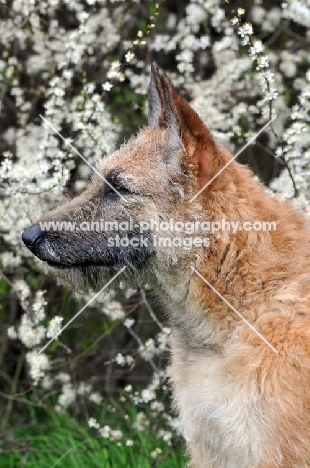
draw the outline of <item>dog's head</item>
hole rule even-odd
[[[40,259],[48,264],[59,279],[77,289],[98,288],[125,265],[130,272],[157,271],[168,271],[173,267],[180,268],[191,259],[204,254],[209,245],[207,233],[199,228],[199,224],[212,216],[213,210],[212,206],[215,193],[220,191],[225,182],[222,178],[211,180],[231,156],[216,145],[211,135],[198,116],[174,88],[169,78],[160,75],[157,65],[153,63],[149,91],[149,125],[117,151],[98,162],[91,181],[83,193],[71,200],[64,203],[46,215],[35,224],[24,231],[23,240],[26,246]],[[210,181],[209,186],[195,200],[191,199]]]

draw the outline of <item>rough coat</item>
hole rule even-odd
[[[186,440],[192,468],[305,468],[310,466],[310,240],[304,218],[287,205],[281,205],[254,180],[250,170],[234,161],[191,203],[190,199],[230,160],[231,155],[215,141],[197,115],[173,87],[168,77],[162,77],[154,64],[149,94],[149,125],[138,136],[99,163],[98,170],[106,177],[114,176],[127,199],[126,203],[106,189],[101,179],[96,175],[84,193],[48,214],[44,219],[124,219],[130,216],[138,222],[145,219],[230,221],[277,221],[277,231],[244,231],[209,234],[210,246],[185,251],[181,248],[107,252],[105,233],[44,233],[38,246],[32,249],[39,258],[52,264],[55,275],[77,288],[100,287],[124,264],[134,276],[150,275],[156,288],[165,296],[172,326],[171,361],[169,376],[173,390],[173,401],[180,418],[182,431]],[[278,350],[277,355],[189,268],[194,267]]]

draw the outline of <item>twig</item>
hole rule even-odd
[[[172,451],[179,443],[181,439],[179,436],[175,441],[163,455],[158,461],[153,464],[152,463],[152,468],[156,468],[160,467],[163,461],[169,456]]]
[[[141,284],[139,286],[139,290],[142,300],[146,307],[151,317],[161,330],[163,330],[163,326],[162,324],[157,318],[149,303],[146,298],[145,292]]]
[[[5,413],[1,427],[3,432],[4,431],[8,422],[12,410],[14,399],[15,401],[17,384],[19,379],[23,364],[25,355],[25,350],[23,349],[20,355],[17,363],[15,372],[13,380],[11,387],[11,396],[12,398],[8,401]]]

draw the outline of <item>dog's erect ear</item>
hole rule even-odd
[[[163,96],[161,96],[162,86],[161,78],[159,72],[158,66],[154,61],[151,68],[151,78],[148,93],[148,124],[152,127],[159,127],[162,119],[163,109],[163,104],[166,104],[163,101]]]
[[[168,132],[166,136],[169,143],[174,142],[173,146],[177,149],[184,149],[180,155],[180,161],[188,173],[194,173],[200,180],[209,180],[218,169],[219,165],[219,161],[217,147],[211,134],[197,114],[176,90],[171,81],[167,75],[161,76],[157,64],[154,62],[152,66],[150,87],[148,93],[149,115],[148,113],[149,125],[155,128],[167,129]]]
[[[153,62],[151,69],[151,79],[148,94],[148,122],[151,127],[158,128],[170,128],[177,127],[177,131],[182,137],[185,148],[192,137],[207,142],[213,141],[212,136],[194,110],[189,105],[181,95],[176,91],[167,75],[161,76],[156,62]]]
[[[162,79],[163,81],[165,91],[166,99],[173,112],[177,122],[182,139],[182,141],[188,155],[192,157],[199,147],[200,151],[204,148],[208,148],[214,151],[215,149],[215,143],[211,134],[198,115],[190,106],[182,96],[177,92],[168,76],[164,75]],[[193,164],[195,161],[191,160]]]
[[[171,107],[163,79],[159,72],[156,62],[153,62],[151,69],[151,79],[149,88],[148,93],[148,122],[151,127],[158,128],[168,128],[174,131],[179,132],[177,120]]]
[[[151,80],[148,93],[148,104],[149,108],[148,115],[148,122],[151,127],[166,130],[165,137],[170,151],[173,152],[180,150],[183,148],[182,142],[180,134],[180,130],[177,119],[169,101],[169,97],[162,77],[159,72],[156,62],[153,62],[151,72]]]

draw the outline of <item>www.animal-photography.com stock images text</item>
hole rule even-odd
[[[220,0],[2,0],[0,8],[0,468],[310,468],[310,1]]]

